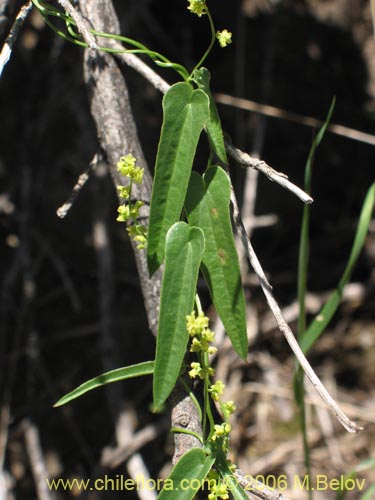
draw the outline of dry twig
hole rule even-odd
[[[348,432],[357,432],[362,429],[345,415],[328,392],[319,379],[304,355],[290,328],[286,322],[283,316],[279,306],[273,295],[271,286],[266,278],[263,270],[256,254],[246,233],[240,214],[235,194],[232,186],[231,195],[231,200],[233,208],[233,216],[236,228],[246,249],[251,264],[258,277],[260,284],[269,306],[277,322],[279,330],[283,333],[288,343],[308,378],[320,396],[334,413],[339,421]]]
[[[48,474],[44,459],[39,436],[39,430],[30,419],[24,421],[23,427],[27,451],[33,476],[38,499],[41,500],[53,500],[55,497],[48,487],[46,480],[48,478]]]
[[[90,30],[85,21],[82,17],[79,11],[75,9],[72,5],[69,0],[58,0],[58,3],[70,14],[74,21],[85,42],[86,42],[90,49],[98,50],[98,46],[93,35]]]
[[[256,158],[254,158],[235,147],[228,141],[226,141],[226,149],[231,157],[242,166],[246,167],[250,167],[261,172],[268,177],[269,180],[277,183],[291,192],[301,199],[305,203],[309,204],[313,202],[313,199],[299,187],[290,182],[285,174],[278,172],[271,167],[265,162]]]
[[[90,163],[88,168],[80,175],[75,185],[74,186],[70,195],[66,202],[63,203],[56,211],[57,216],[62,219],[66,217],[78,196],[88,180],[90,175],[96,167],[98,163],[98,154],[95,154],[94,157]]]
[[[5,41],[0,54],[0,78],[4,68],[10,59],[14,45],[16,41],[20,31],[25,21],[32,9],[33,5],[31,0],[29,0],[28,3],[22,6],[16,18]]]
[[[117,467],[127,460],[132,454],[140,450],[144,446],[154,440],[169,427],[169,420],[163,418],[162,420],[154,424],[149,425],[132,435],[130,440],[126,444],[126,446],[121,445],[115,448],[107,448],[103,450],[101,461],[101,465],[104,467],[113,469]]]

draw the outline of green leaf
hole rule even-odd
[[[249,500],[249,498],[229,468],[225,455],[219,453],[216,458],[215,468],[216,468],[224,480],[224,481],[232,495],[235,500]]]
[[[341,301],[342,292],[344,287],[348,282],[355,264],[359,256],[365,241],[371,219],[372,213],[375,203],[375,182],[369,189],[365,198],[362,208],[353,245],[349,259],[343,274],[336,289],[331,295],[321,311],[310,325],[304,334],[301,341],[301,347],[304,353],[306,354],[324,330],[332,318],[338,307]]]
[[[85,393],[103,385],[145,375],[152,375],[154,368],[154,361],[148,361],[133,365],[113,370],[105,373],[87,381],[79,386],[75,389],[62,397],[53,405],[55,407],[61,406],[79,397]]]
[[[310,204],[304,204],[299,249],[298,272],[298,300],[300,309],[300,313],[298,319],[298,338],[301,339],[306,328],[305,299],[307,284],[307,277],[309,257],[309,234],[310,216],[311,208]],[[305,171],[304,188],[307,194],[311,194],[312,169],[316,151],[322,140],[329,124],[332,116],[335,104],[335,99],[334,97],[325,121],[316,136],[311,146],[306,164]]]
[[[336,494],[335,500],[343,500],[346,498],[349,491],[345,486],[348,480],[352,479],[356,481],[357,490],[362,491],[366,482],[366,480],[362,477],[358,479],[358,474],[373,468],[375,469],[375,458],[368,458],[357,464],[353,470],[344,476],[344,489],[340,490]],[[372,494],[375,492],[375,483],[370,488],[365,491],[359,500],[371,500],[374,498]]]
[[[297,292],[299,307],[299,311],[297,327],[297,336],[300,343],[306,328],[306,318],[305,303],[309,258],[309,238],[310,216],[310,205],[305,203],[303,211],[299,249],[298,268],[298,292]],[[303,441],[304,459],[307,474],[311,476],[310,451],[307,434],[305,399],[304,372],[297,362],[295,371],[294,384],[294,389],[295,399],[300,408],[299,415],[299,423]],[[331,104],[328,114],[324,123],[315,137],[310,149],[305,169],[305,173],[304,186],[306,193],[311,194],[311,185],[313,165],[316,151],[322,140],[326,131],[332,116],[335,104],[335,97]]]
[[[374,484],[370,486],[366,491],[360,498],[360,500],[371,500],[374,498],[375,490],[375,484]]]
[[[212,148],[220,161],[224,164],[228,163],[226,152],[223,132],[215,101],[212,95],[209,84],[211,76],[209,72],[206,68],[201,68],[194,72],[194,80],[201,89],[206,93],[209,98],[210,106],[210,112],[209,119],[206,124],[206,131]]]
[[[205,238],[205,249],[202,259],[202,271],[207,282],[213,302],[235,349],[240,356],[245,359],[247,354],[247,344],[245,302],[241,278],[239,262],[234,242],[229,212],[230,194],[230,182],[226,173],[222,168],[216,166],[208,169],[203,178],[193,171],[191,176],[185,203],[189,224],[202,228]]]
[[[207,456],[202,448],[193,448],[184,454],[172,470],[169,476],[164,482],[164,486],[157,498],[157,500],[182,500],[192,500],[196,494],[210,470],[215,460],[212,456]]]
[[[148,264],[150,275],[154,273],[161,264],[164,256],[166,234],[171,226],[180,219],[193,161],[200,134],[209,116],[209,101],[207,95],[200,89],[195,90],[188,84],[183,81],[172,86],[163,98],[163,109],[164,115],[155,168],[155,176],[152,193],[148,234]]]
[[[172,390],[178,377],[188,342],[188,333],[186,327],[186,315],[190,314],[193,309],[196,286],[200,264],[204,248],[204,236],[201,229],[190,226],[184,222],[178,222],[169,230],[166,238],[165,263],[161,292],[159,320],[157,339],[154,377],[153,381],[154,401],[155,410],[159,408],[164,402]]]
[[[226,475],[225,480],[229,490],[233,496],[234,500],[249,500],[249,498],[245,491],[233,475]]]

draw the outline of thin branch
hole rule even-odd
[[[278,327],[283,334],[301,366],[315,389],[323,400],[333,412],[343,427],[349,432],[357,432],[362,429],[345,415],[325,388],[317,376],[309,363],[303,353],[290,328],[286,322],[283,316],[279,306],[273,295],[271,286],[266,278],[263,270],[256,254],[246,233],[240,214],[234,191],[232,185],[231,194],[231,200],[233,208],[233,216],[236,228],[244,245],[251,264],[258,277],[260,284],[269,306],[277,322]]]
[[[130,440],[126,443],[126,447],[122,442],[117,448],[107,448],[103,450],[101,461],[103,467],[112,469],[116,468],[126,461],[133,454],[139,451],[144,446],[157,438],[162,433],[166,431],[170,424],[169,419],[163,419],[158,422],[147,426],[132,435]]]
[[[253,157],[233,146],[230,142],[226,140],[226,149],[228,153],[237,163],[246,168],[250,167],[261,172],[268,177],[268,179],[279,184],[280,185],[290,191],[298,197],[305,203],[309,204],[313,202],[312,198],[300,188],[289,181],[287,175],[276,171],[265,162]]]
[[[142,457],[140,454],[136,453],[129,460],[127,464],[127,470],[130,477],[135,481],[139,481],[141,477],[145,484],[148,484],[148,481],[151,479],[150,474]],[[147,488],[141,488],[137,490],[137,493],[139,500],[156,500],[157,496],[157,491],[154,489],[145,487]]]
[[[58,2],[71,16],[76,24],[76,25],[84,40],[91,49],[96,50],[99,48],[93,35],[90,31],[85,21],[81,15],[78,10],[73,7],[69,0],[58,0]]]
[[[261,394],[270,396],[274,398],[280,398],[290,400],[295,400],[291,390],[279,387],[272,387],[263,383],[251,382],[247,382],[242,387],[242,392],[247,392]],[[375,424],[375,406],[373,405],[368,408],[366,407],[360,407],[356,405],[340,401],[340,406],[350,415],[354,418],[360,419],[372,424]],[[326,408],[326,406],[322,400],[317,396],[315,392],[310,391],[308,396],[305,397],[305,403],[317,407],[322,407]]]
[[[4,68],[10,59],[14,45],[16,41],[20,31],[25,21],[32,9],[33,5],[31,0],[29,0],[28,3],[23,6],[22,7],[17,15],[8,35],[5,41],[0,54],[0,78],[4,69]]]
[[[31,420],[27,419],[23,422],[23,427],[27,452],[28,454],[33,477],[34,479],[37,496],[39,500],[53,500],[55,497],[54,493],[49,489],[46,480],[48,478],[48,474],[46,466],[40,441],[39,431],[34,423]]]
[[[277,490],[275,489],[271,490],[266,487],[262,482],[258,481],[254,478],[252,476],[246,475],[240,470],[236,468],[234,475],[238,482],[242,487],[248,495],[252,494],[263,500],[290,500]]]
[[[261,104],[250,100],[219,93],[215,94],[215,100],[221,104],[227,105],[246,110],[255,112],[264,115],[279,119],[287,120],[291,122],[318,129],[322,127],[324,122],[313,117],[306,116],[302,116],[296,113],[290,112],[273,106]],[[338,124],[330,124],[327,129],[329,131],[334,134],[353,140],[374,146],[375,142],[374,135]]]
[[[98,158],[98,154],[95,154],[94,157],[90,163],[88,168],[80,175],[76,183],[73,188],[71,193],[67,201],[56,210],[56,213],[59,218],[65,218],[70,210],[75,201],[88,180],[91,173],[95,169],[98,164],[99,160]]]

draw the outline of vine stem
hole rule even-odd
[[[208,8],[207,7],[207,14],[210,26],[211,34],[211,40],[209,46],[200,60],[194,68],[192,72],[191,71],[190,79],[194,75],[195,71],[199,69],[208,56],[212,49],[215,42],[216,37],[215,34],[215,28],[213,20]]]

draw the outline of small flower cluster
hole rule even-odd
[[[208,10],[207,3],[206,5],[206,0],[188,0],[189,5],[187,6],[188,10],[199,17],[203,15],[207,14]],[[216,32],[216,37],[221,47],[224,48],[232,42],[232,33],[225,29],[224,30]]]
[[[119,196],[129,203],[121,205],[118,209],[118,214],[117,221],[122,222],[130,222],[127,228],[127,232],[132,239],[137,242],[137,248],[142,249],[146,248],[147,242],[147,232],[146,227],[138,223],[137,220],[140,209],[144,204],[142,201],[131,202],[131,192],[133,183],[140,184],[143,178],[144,169],[136,166],[136,159],[130,154],[120,158],[120,160],[117,164],[117,169],[119,173],[125,177],[129,178],[129,185],[125,186],[118,186]]]
[[[222,402],[222,397],[225,386],[223,382],[218,380],[214,383],[210,384],[209,377],[214,376],[215,370],[208,365],[208,354],[212,354],[216,352],[216,348],[209,345],[214,339],[214,332],[209,329],[209,320],[202,311],[197,314],[193,311],[190,315],[186,316],[186,327],[191,339],[191,344],[190,351],[197,353],[200,362],[192,362],[189,374],[190,378],[199,378],[204,381],[206,387],[213,401],[219,404],[224,418],[224,422],[220,424],[213,424],[208,441],[212,446],[219,449],[226,454],[229,448],[229,435],[231,431],[231,426],[228,421],[230,416],[236,409],[233,401]],[[211,470],[208,477],[210,480],[210,492],[208,496],[208,500],[229,500],[228,486],[216,470]]]
[[[195,14],[199,17],[207,13],[207,8],[206,1],[204,0],[188,0],[189,3],[188,10]]]
[[[208,476],[210,487],[210,492],[208,496],[208,500],[215,500],[219,499],[224,500],[229,500],[228,486],[225,481],[224,482],[216,470],[211,470]]]
[[[219,42],[220,46],[223,48],[230,44],[232,41],[232,33],[225,29],[224,30],[216,32],[216,37]]]
[[[209,319],[201,311],[197,316],[194,310],[191,314],[186,317],[186,324],[187,330],[191,339],[191,344],[190,351],[203,354],[213,354],[217,351],[216,347],[208,345],[214,340],[214,332],[209,329]],[[224,437],[228,435],[230,431],[230,426],[227,422],[229,417],[236,409],[233,401],[223,402],[221,400],[225,386],[223,382],[218,380],[207,389],[210,394],[212,399],[219,404],[223,413],[226,423],[221,425],[216,425],[211,439],[214,441],[219,437]],[[198,362],[192,362],[189,374],[191,378],[199,378],[204,381],[206,373],[211,378],[215,372],[211,366],[203,366]]]
[[[209,320],[204,314],[203,312],[198,314],[197,317],[194,310],[191,314],[186,317],[187,324],[186,322],[187,329],[189,334],[192,339],[190,351],[198,353],[199,352],[206,352],[209,354],[214,354],[217,350],[214,346],[210,346],[209,343],[213,342],[215,333],[208,328]]]

